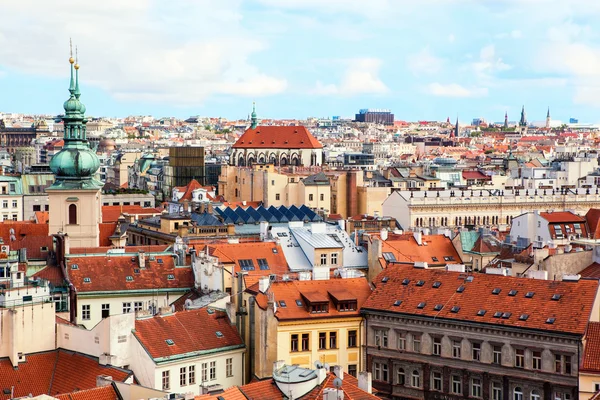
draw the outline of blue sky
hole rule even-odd
[[[91,116],[153,115],[186,117],[193,115],[245,118],[255,99],[260,118],[350,116],[361,108],[390,108],[398,119],[411,120],[456,118],[466,122],[480,116],[492,121],[501,121],[506,110],[515,121],[524,103],[530,121],[544,120],[548,105],[554,119],[600,122],[600,32],[595,23],[600,15],[600,2],[589,0],[262,0],[172,0],[104,0],[100,2],[26,0],[4,3],[0,37],[0,112],[59,113],[68,91],[68,37],[79,46],[83,99]]]

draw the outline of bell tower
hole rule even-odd
[[[50,163],[50,167],[55,176],[55,182],[46,189],[49,197],[49,231],[51,235],[61,232],[69,236],[71,247],[99,247],[99,224],[101,220],[101,189],[103,184],[94,177],[100,165],[98,158],[91,149],[87,139],[86,126],[87,120],[84,115],[86,108],[80,100],[81,93],[79,86],[79,67],[78,60],[74,59],[71,50],[71,55],[69,59],[71,76],[69,89],[70,97],[64,104],[65,113],[62,119],[64,126],[64,147],[60,152],[54,155]]]

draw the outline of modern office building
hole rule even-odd
[[[390,125],[394,125],[394,114],[392,114],[390,110],[386,109],[361,109],[358,114],[355,115],[355,121],[358,122],[374,123],[379,124]]]

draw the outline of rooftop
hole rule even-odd
[[[323,147],[315,137],[303,126],[259,126],[254,129],[248,129],[233,146],[233,148],[265,148],[308,149],[315,149]]]

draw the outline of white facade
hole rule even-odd
[[[206,351],[207,354],[188,357],[184,355],[173,356],[173,361],[155,362],[138,340],[134,337],[131,348],[132,357],[130,366],[141,385],[174,393],[198,395],[203,393],[203,388],[212,391],[221,389],[225,390],[230,387],[243,384],[243,357],[245,349],[241,348],[227,351]],[[189,373],[192,366],[193,374]],[[163,382],[169,385],[164,387]]]
[[[536,247],[542,247],[552,240],[548,226],[548,221],[535,212],[531,212],[520,215],[514,218],[511,228],[510,233],[511,238],[513,241],[520,237],[523,238],[528,238],[532,242],[538,242]]]

